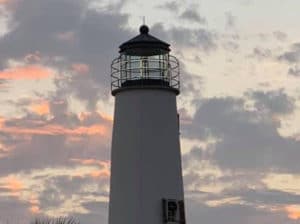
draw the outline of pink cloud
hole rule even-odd
[[[0,4],[7,4],[12,1],[10,0],[0,0]]]
[[[0,128],[2,132],[8,134],[25,136],[38,135],[64,135],[71,139],[69,141],[81,141],[80,137],[89,136],[101,136],[106,138],[110,138],[111,132],[111,127],[112,121],[110,117],[105,117],[101,114],[96,112],[94,113],[81,113],[78,117],[79,124],[76,126],[67,127],[62,124],[57,123],[55,118],[48,120],[43,117],[39,117],[32,119],[25,118],[5,119],[4,117],[0,117]],[[46,100],[35,101],[29,102],[29,109],[33,112],[40,116],[47,115],[51,113],[50,106],[50,102]],[[70,115],[65,114],[66,117]],[[6,125],[9,123],[11,125]]]
[[[97,160],[93,159],[71,159],[71,161],[79,164],[88,166],[91,165],[96,165],[100,168],[97,170],[93,170],[87,175],[95,179],[102,179],[109,178],[110,176],[110,161]]]
[[[32,80],[36,80],[48,78],[54,75],[54,71],[48,68],[44,67],[40,65],[24,65],[26,66],[11,68],[0,71],[0,79],[17,80],[27,79]]]
[[[25,188],[25,186],[23,182],[15,177],[10,176],[10,177],[5,178],[3,182],[1,183],[0,184],[0,189],[4,189],[5,191],[9,192],[9,195],[15,197],[19,198],[21,194],[21,193]]]
[[[25,55],[24,60],[25,61],[29,63],[36,63],[40,62],[42,58],[41,59],[40,52],[37,51],[37,52],[32,53]]]
[[[65,31],[67,32],[58,33],[56,36],[56,38],[62,41],[74,41],[75,39],[75,33],[71,31]]]
[[[72,162],[78,163],[82,165],[98,165],[100,167],[104,167],[108,168],[110,166],[110,162],[108,161],[99,160],[91,159],[71,159]]]
[[[39,214],[40,213],[40,209],[39,206],[35,205],[32,205],[29,209],[32,214]]]
[[[90,69],[89,65],[81,63],[75,63],[74,65],[73,63],[71,67],[73,71],[79,74],[85,74],[89,73]]]
[[[96,112],[99,117],[109,122],[112,122],[113,121],[113,117],[110,115],[103,112],[98,112],[100,111]],[[79,120],[82,121],[88,120],[89,118],[90,117],[94,114],[90,112],[81,112],[78,116]]]
[[[93,135],[97,135],[108,136],[108,129],[105,125],[100,125],[82,126],[74,128],[67,128],[57,124],[45,125],[41,127],[32,128],[22,127],[8,127],[2,124],[3,125],[0,124],[1,129],[4,133],[8,133],[18,135],[70,135],[77,136],[86,135],[84,136]]]

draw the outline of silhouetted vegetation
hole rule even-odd
[[[80,222],[73,217],[65,217],[51,218],[43,217],[41,218],[36,218],[30,223],[33,224],[80,224]]]

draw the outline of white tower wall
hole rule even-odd
[[[169,88],[143,88],[124,89],[116,94],[115,99],[115,105],[111,161],[112,160],[109,212],[109,224],[158,224],[163,223],[163,218],[162,199],[165,198],[180,200],[184,200],[183,189],[179,135],[179,131],[176,103],[176,93]]]

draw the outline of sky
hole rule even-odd
[[[110,93],[110,62],[118,56],[118,45],[137,35],[144,16],[151,34],[171,44],[172,54],[180,60],[181,70],[181,93],[178,99],[181,127],[181,147],[187,219],[187,223],[222,224],[295,224],[300,222],[300,57],[299,0],[183,0],[179,1],[153,0],[0,0],[0,206],[0,223],[27,223],[37,216],[73,216],[83,223],[92,224],[107,223],[110,169],[110,150],[114,103],[114,99]]]

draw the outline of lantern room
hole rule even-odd
[[[145,25],[140,26],[140,34],[126,42],[121,44],[118,58],[114,59],[111,65],[111,85],[112,95],[114,95],[120,91],[135,88],[162,88],[171,90],[179,94],[179,89],[180,85],[179,78],[179,62],[175,57],[170,55],[170,45],[149,34],[149,28]]]

